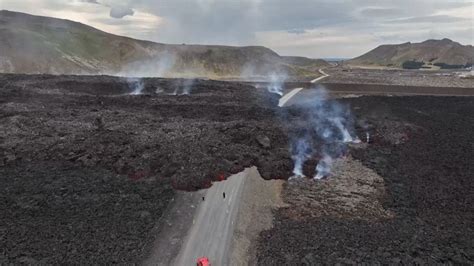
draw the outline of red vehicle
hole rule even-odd
[[[197,266],[211,266],[210,262],[209,264],[209,259],[206,257],[200,257],[202,258],[198,258],[197,262]]]

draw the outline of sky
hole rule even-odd
[[[84,23],[110,33],[164,43],[215,44],[244,46],[253,45],[261,45],[271,48],[281,55],[291,55],[318,58],[351,58],[362,54],[382,44],[390,44],[448,38],[463,44],[474,44],[474,0],[302,0],[0,0],[0,9],[23,12],[72,20]]]

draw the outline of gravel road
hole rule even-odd
[[[312,84],[306,83],[308,84],[296,84],[301,87],[290,91],[288,95],[296,90],[299,90],[289,98],[284,100],[284,105],[288,106],[306,101],[310,101],[313,97],[318,97],[319,93],[315,88],[325,88],[330,94],[338,96],[350,95],[351,96],[371,95],[388,96],[474,96],[474,89],[467,87],[445,87],[447,88],[439,87],[415,86],[387,85],[371,84],[353,84],[331,83],[323,83],[319,85]]]
[[[212,265],[255,265],[256,259],[256,247],[259,233],[264,230],[269,230],[272,226],[273,211],[279,207],[283,206],[280,196],[283,180],[263,180],[255,166],[230,177],[225,181],[214,183],[211,188],[193,192],[183,192],[178,194],[174,201],[173,205],[164,216],[159,228],[156,232],[156,241],[144,265],[193,265],[199,257],[208,257]]]
[[[212,264],[217,265],[227,265],[229,256],[230,246],[232,239],[234,224],[238,210],[245,178],[248,173],[247,169],[242,172],[233,176],[224,182],[215,183],[206,193],[204,202],[201,203],[197,212],[192,226],[178,256],[175,261],[175,265],[192,265],[196,262],[197,258],[205,256],[209,258]]]
[[[170,215],[166,218],[166,223],[162,223],[166,230],[161,230],[149,259],[145,261],[145,265],[193,265],[199,257],[208,257],[213,265],[228,265],[229,261],[235,225],[245,181],[250,175],[258,173],[249,168],[223,181],[214,183],[211,188],[195,192],[189,192],[182,195],[173,209],[169,211]]]

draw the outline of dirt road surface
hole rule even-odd
[[[278,105],[279,107],[283,107],[286,103],[287,102],[294,96],[302,90],[304,89],[302,88],[296,88],[292,90],[279,99],[279,103]]]
[[[313,84],[318,82],[321,81],[321,80],[326,78],[329,77],[329,74],[325,73],[322,69],[319,69],[319,72],[324,76],[321,76],[317,78],[310,81],[312,84],[313,82]]]
[[[299,89],[297,93],[294,94],[289,98],[285,100],[284,107],[309,101],[319,95],[318,88],[323,88],[331,95],[338,97],[356,97],[364,95],[396,96],[474,96],[474,89],[466,87],[452,88],[430,87],[409,86],[389,85],[367,84],[349,84],[327,83],[322,83],[321,85],[307,84],[306,86],[303,84],[298,84],[304,89]]]
[[[305,88],[296,88],[292,90],[284,95],[284,96],[280,98],[278,106],[281,107],[285,106],[286,103],[293,97]],[[322,76],[310,81],[311,84],[314,84],[319,82],[325,78],[329,77],[330,76],[321,69],[319,69],[319,72],[324,76]]]
[[[214,183],[212,187],[208,189],[195,192],[187,193],[186,199],[180,198],[179,203],[176,207],[176,211],[172,211],[170,218],[167,222],[170,226],[167,230],[161,230],[160,235],[150,257],[144,264],[147,265],[194,265],[199,257],[208,257],[213,265],[228,265],[231,252],[231,247],[235,225],[240,203],[245,180],[250,174],[256,174],[249,168],[240,173],[236,174],[221,182]],[[173,219],[177,212],[180,219]],[[190,206],[195,209],[194,211],[187,207]],[[180,203],[187,206],[179,206]]]
[[[175,262],[175,265],[192,265],[196,262],[197,258],[205,256],[209,258],[212,264],[217,265],[228,265],[229,249],[232,238],[233,228],[239,206],[244,180],[249,170],[246,170],[222,182],[215,183],[206,193],[204,202],[201,203],[195,217],[195,220],[188,234],[188,236]]]
[[[269,230],[272,226],[273,210],[283,206],[280,196],[283,180],[263,180],[255,166],[230,177],[225,181],[214,183],[211,188],[194,192],[181,192],[175,199],[173,205],[164,216],[163,221],[159,223],[160,227],[154,232],[157,236],[154,246],[143,265],[194,265],[199,257],[207,256],[212,265],[246,265],[256,261],[255,249],[259,233],[264,230]]]
[[[151,249],[148,253],[145,260],[141,265],[172,265],[174,260],[180,251],[188,232],[188,230],[193,224],[199,205],[206,194],[206,190],[192,192],[178,191],[173,199],[169,207],[150,235],[155,240]]]

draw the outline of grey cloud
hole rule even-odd
[[[306,30],[298,29],[294,29],[286,31],[289,33],[296,34],[304,34],[308,32]]]
[[[439,11],[466,6],[469,1],[421,0],[400,0],[396,1],[364,0],[355,1],[341,0],[247,0],[163,0],[159,1],[149,0],[138,0],[133,2],[134,8],[146,10],[165,19],[165,23],[157,30],[156,35],[164,42],[246,44],[253,41],[256,32],[267,31],[286,31],[292,33],[302,32],[308,30],[340,25],[363,28],[379,25],[376,31],[382,31],[383,23],[389,20],[414,17],[423,20]],[[443,21],[447,21],[447,18],[439,18]],[[434,26],[439,21],[433,20]]]
[[[400,16],[407,12],[403,10],[398,8],[379,8],[369,7],[371,8],[366,8],[360,11],[360,14],[363,16],[384,18],[389,17],[393,17]]]
[[[253,40],[255,32],[281,30],[285,31],[297,29],[305,30],[332,24],[335,20],[339,23],[348,23],[354,20],[350,13],[353,8],[350,4],[346,4],[342,1],[325,1],[297,0],[292,1],[284,0],[265,0],[219,1],[207,0],[191,1],[187,0],[163,1],[157,2],[149,0],[142,0],[135,3],[135,8],[146,10],[165,19],[165,24],[156,32],[161,41],[178,43],[182,42],[191,43],[247,44]]]
[[[80,2],[91,3],[100,5],[111,8],[109,13],[110,17],[118,19],[120,19],[126,16],[133,16],[134,14],[134,10],[130,7],[130,3],[126,3],[123,1],[117,0],[119,1],[101,0],[100,2],[97,0],[79,0]]]
[[[119,19],[129,15],[132,16],[134,15],[134,10],[128,7],[122,6],[112,6],[110,12],[110,16],[114,18],[118,18]]]
[[[80,0],[80,2],[84,2],[89,3],[98,4],[100,3],[96,0]]]
[[[469,20],[469,19],[451,16],[445,15],[432,15],[430,16],[413,17],[391,20],[388,22],[393,23],[447,23],[463,21]]]

